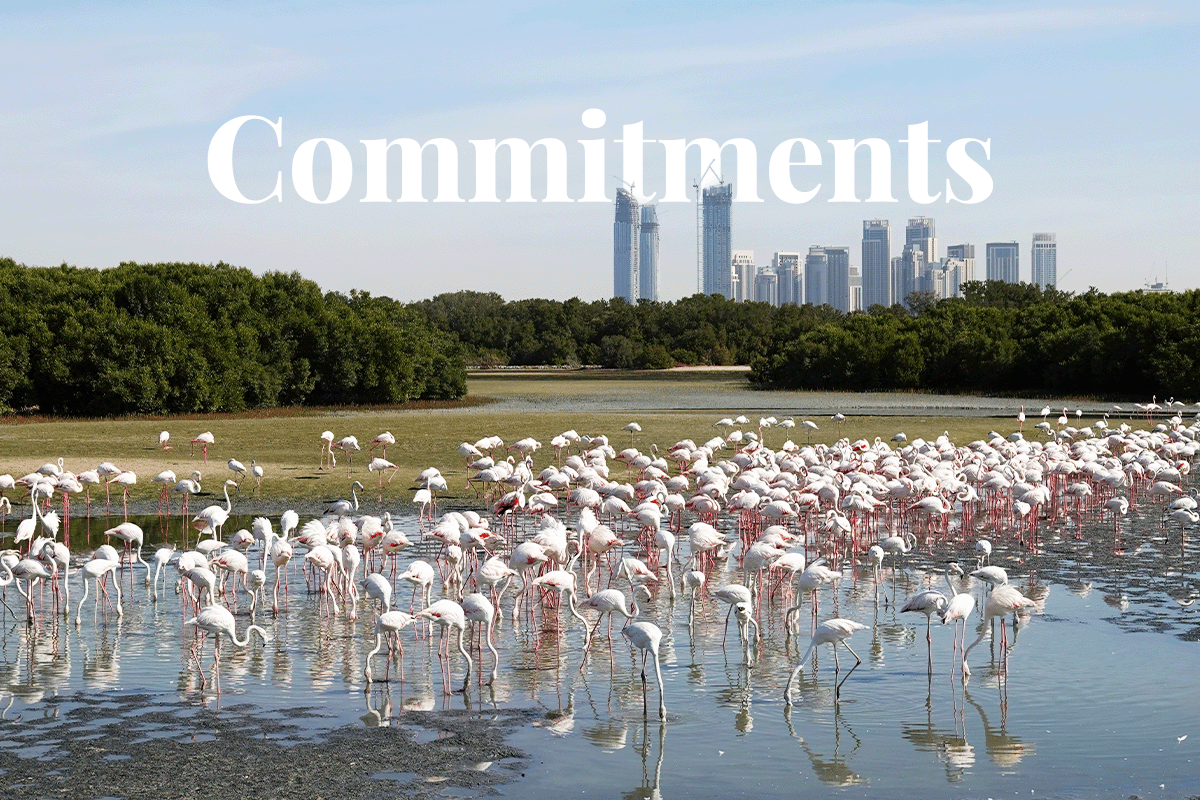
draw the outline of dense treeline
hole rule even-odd
[[[1139,397],[1156,394],[1200,397],[1200,291],[1166,294],[1088,292],[1079,296],[1026,284],[966,283],[964,299],[939,300],[913,295],[902,305],[845,315],[827,306],[772,306],[698,295],[671,302],[504,300],[498,294],[462,291],[407,304],[361,292],[327,293],[295,273],[255,276],[247,269],[190,264],[122,265],[113,269],[31,268],[0,260],[0,410],[36,408],[44,413],[98,415],[229,411],[281,405],[390,403],[462,397],[466,390],[465,365],[596,365],[624,369],[657,369],[679,364],[750,364],[750,382],[761,387],[857,390],[905,389]]]
[[[718,296],[695,295],[675,302],[630,304],[620,299],[599,301],[503,300],[498,294],[463,291],[412,304],[435,327],[457,338],[469,363],[483,365],[597,364],[609,368],[661,368],[675,364],[751,364],[751,382],[761,387],[857,390],[915,389],[1012,393],[1024,392],[1126,397],[1158,395],[1200,396],[1200,291],[1156,295],[1140,292],[1106,295],[1093,290],[1079,296],[1031,285],[989,281],[965,284],[965,298],[939,301],[914,294],[902,305],[845,315],[827,306],[773,307],[760,303],[732,303]]]
[[[431,325],[458,337],[469,363],[480,365],[597,365],[609,368],[659,369],[677,364],[742,365],[767,352],[778,325],[837,321],[839,313],[829,307],[789,306],[777,309],[762,303],[732,303],[717,295],[694,295],[675,302],[627,302],[620,298],[587,303],[575,298],[563,302],[540,299],[505,301],[499,294],[464,291],[437,296],[411,305],[426,315]]]
[[[1155,394],[1200,397],[1200,291],[1164,294],[1136,292],[1106,295],[1094,290],[1078,296],[1025,284],[967,283],[964,298],[912,304],[919,313],[881,307],[818,324],[798,324],[780,327],[770,349],[753,361],[751,381],[768,387],[859,390],[874,389],[922,389],[943,391],[1020,392],[1142,398]]]
[[[456,398],[465,394],[465,365],[452,339],[429,331],[422,316],[399,302],[362,293],[322,293],[318,286],[294,273],[256,276],[246,269],[192,264],[123,264],[113,269],[28,268],[0,258],[0,409],[34,409],[44,413],[83,415],[227,411],[296,404],[396,403],[419,398]]]

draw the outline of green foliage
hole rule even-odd
[[[570,300],[560,303],[547,300],[504,301],[499,295],[464,292],[443,295],[409,306],[423,315],[428,325],[459,341],[468,363],[487,365],[595,364],[613,368],[659,369],[675,364],[750,364],[752,383],[764,387],[863,390],[887,389],[1088,394],[1098,396],[1200,395],[1200,327],[1197,323],[1200,292],[1160,295],[1138,292],[1108,295],[1092,290],[1077,297],[1055,289],[990,281],[963,284],[964,298],[939,301],[931,295],[912,294],[907,303],[846,315],[828,306],[770,306],[760,303],[733,303],[718,295],[694,295],[672,303]]]
[[[809,325],[797,323],[767,347],[765,354],[752,362],[751,381],[757,385],[782,388],[873,389],[917,388],[942,391],[1061,393],[1107,397],[1200,396],[1200,291],[1166,294],[1128,293],[1105,295],[1094,290],[1077,297],[1052,289],[990,281],[964,284],[964,299],[909,303],[915,314],[896,306]]]
[[[44,269],[28,268],[0,258],[0,291],[8,301],[0,305],[0,410],[35,408],[44,413],[79,415],[212,412],[285,405],[329,403],[396,403],[419,398],[437,399],[459,397],[465,393],[465,364],[453,339],[428,330],[425,317],[388,298],[322,293],[317,285],[296,274],[269,273],[261,277],[224,264],[125,264],[104,271],[63,267]]]
[[[527,299],[507,302],[497,294],[461,291],[408,305],[364,292],[328,293],[296,273],[253,274],[224,264],[128,264],[102,271],[68,267],[33,269],[0,258],[0,399],[0,412],[30,408],[57,414],[201,413],[283,405],[377,403],[462,397],[466,390],[466,365],[595,365],[623,369],[662,369],[677,364],[751,364],[750,381],[762,387],[856,390],[895,389],[1052,393],[1121,397],[1200,395],[1200,292],[1103,294],[1093,290],[1079,296],[1025,284],[967,282],[962,300],[912,296],[908,304],[845,315],[830,307],[733,303],[718,295],[694,295],[672,303]]]

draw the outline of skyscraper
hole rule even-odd
[[[731,262],[730,266],[732,283],[730,297],[738,302],[745,302],[755,299],[755,276],[756,270],[753,250],[733,250],[731,256]]]
[[[863,311],[862,292],[862,271],[860,266],[856,265],[850,265],[849,270],[849,312]]]
[[[659,224],[657,220],[656,205],[644,205],[640,210],[639,257],[638,264],[639,274],[638,295],[639,299],[646,299],[657,302],[659,298],[658,289],[659,247]]]
[[[891,306],[893,300],[891,289],[890,225],[888,220],[864,220],[863,225],[862,252],[862,302],[865,308],[875,305]]]
[[[805,301],[814,305],[821,305],[829,303],[828,290],[829,283],[828,268],[828,260],[824,248],[819,246],[811,246],[806,257],[805,266]]]
[[[702,197],[703,239],[703,293],[708,294],[721,294],[729,299],[733,299],[732,288],[731,206],[733,195],[732,183],[724,183],[703,188]]]
[[[1031,257],[1032,282],[1042,288],[1055,288],[1057,281],[1056,258],[1056,233],[1033,233]]]
[[[623,188],[618,188],[615,201],[614,242],[614,282],[613,297],[624,297],[630,303],[636,302],[639,288],[640,222],[639,204],[630,192]]]
[[[769,268],[761,268],[757,273],[754,280],[755,284],[753,299],[759,302],[767,303],[773,306],[778,306],[778,275]]]
[[[906,230],[905,246],[916,245],[920,247],[924,255],[925,263],[932,263],[938,260],[938,252],[935,229],[935,222],[933,218],[925,217],[909,218]]]
[[[987,243],[985,248],[986,258],[986,280],[998,280],[1013,283],[1020,283],[1019,258],[1019,248],[1017,242],[1009,242]]]
[[[975,250],[974,245],[968,244],[951,245],[947,248],[946,257],[962,262],[959,272],[959,283],[975,280],[974,270],[975,264]]]
[[[899,260],[899,268],[893,267],[893,297],[896,302],[905,303],[909,294],[915,291],[929,291],[927,271],[928,262],[923,249],[919,243],[910,243],[905,246],[903,253]]]
[[[848,313],[851,309],[850,300],[850,278],[849,247],[825,247],[828,280],[827,289],[827,301],[830,305],[844,313]]]
[[[777,276],[779,305],[788,304],[802,305],[804,301],[803,271],[800,253],[788,252],[775,252],[772,261],[772,268]]]

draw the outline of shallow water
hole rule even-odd
[[[1042,604],[1020,627],[1003,670],[997,642],[987,639],[971,653],[972,675],[965,687],[952,667],[950,626],[932,628],[934,672],[927,675],[924,617],[903,613],[882,598],[908,598],[924,585],[946,589],[938,571],[948,559],[974,560],[973,537],[912,552],[897,570],[889,562],[878,588],[867,571],[847,572],[837,588],[819,594],[819,617],[844,616],[872,626],[849,641],[864,662],[847,675],[854,659],[843,649],[838,675],[829,648],[818,649],[814,668],[803,671],[792,707],[783,704],[783,685],[809,638],[809,600],[802,601],[800,635],[787,642],[780,620],[788,599],[777,594],[761,604],[762,641],[755,666],[746,668],[734,624],[722,646],[724,605],[710,596],[699,599],[689,628],[689,603],[659,587],[642,612],[663,628],[662,667],[668,719],[660,724],[651,666],[648,720],[642,713],[640,665],[614,626],[611,647],[602,625],[585,668],[580,671],[582,634],[578,624],[556,628],[553,612],[505,620],[496,635],[500,656],[496,683],[486,686],[474,671],[467,694],[443,695],[437,635],[419,627],[403,633],[404,654],[388,681],[366,689],[362,672],[374,615],[365,599],[354,622],[309,593],[295,561],[280,614],[255,613],[272,640],[266,646],[222,647],[220,696],[200,685],[181,601],[170,584],[151,600],[140,567],[122,572],[125,616],[96,612],[89,597],[79,628],[72,624],[80,586],[73,580],[71,621],[51,620],[52,595],[40,592],[42,626],[32,631],[9,617],[0,631],[0,751],[51,763],[68,741],[99,736],[97,757],[103,758],[103,735],[116,724],[139,741],[212,739],[215,728],[286,719],[288,725],[260,733],[288,747],[319,740],[338,727],[411,727],[418,742],[440,736],[417,712],[467,708],[486,721],[497,709],[535,709],[539,717],[510,736],[510,743],[531,754],[516,782],[498,787],[504,796],[787,796],[834,787],[851,797],[1093,797],[1186,797],[1200,794],[1200,688],[1197,684],[1200,568],[1196,531],[1161,525],[1158,508],[1147,503],[1125,517],[1121,534],[1090,515],[1045,526],[1036,550],[1021,546],[1011,532],[989,530],[996,548],[991,561],[1008,569],[1011,581]],[[120,519],[71,520],[72,547],[99,543],[99,532]],[[180,538],[179,517],[140,520],[151,542]],[[418,556],[432,561],[435,543],[428,538],[402,556],[399,569]],[[709,575],[710,588],[741,578],[726,564]],[[438,785],[449,768],[400,777]],[[461,686],[465,664],[453,649],[450,683]],[[249,596],[236,595],[239,629],[248,623]],[[474,796],[449,780],[439,796]],[[415,541],[420,533],[415,517],[400,520]],[[405,586],[396,593],[397,606],[407,609],[410,593]],[[251,521],[234,517],[226,524],[227,535]],[[387,764],[370,764],[370,770],[391,778]],[[981,595],[981,586],[965,582],[957,588]],[[71,713],[85,705],[91,715],[83,722]],[[212,648],[207,644],[202,663],[211,670]],[[382,654],[373,665],[378,676],[385,670]],[[482,666],[489,673],[492,661],[485,647]],[[21,614],[11,587],[5,597]]]
[[[1033,412],[1049,402],[1044,398],[973,396],[908,392],[848,392],[751,389],[743,374],[689,375],[676,380],[651,374],[636,378],[577,377],[571,374],[532,374],[518,371],[511,375],[472,377],[471,393],[493,397],[498,401],[487,408],[491,411],[521,413],[636,411],[721,411],[739,409],[748,412],[767,412],[781,416],[829,414],[832,409],[850,414],[880,416],[934,415],[939,416],[1015,416],[1022,407],[1026,408],[1031,426],[1038,416]],[[1112,411],[1114,418],[1130,415],[1132,406],[1119,413],[1114,405],[1102,401],[1070,401],[1072,413],[1078,408],[1088,417]]]

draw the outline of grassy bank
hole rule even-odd
[[[631,445],[647,451],[652,442],[664,449],[684,437],[701,442],[721,432],[712,424],[720,417],[745,413],[752,421],[744,430],[757,430],[758,417],[775,412],[744,412],[740,409],[680,411],[644,410],[679,388],[748,392],[741,376],[724,373],[508,373],[471,376],[469,402],[386,409],[312,409],[231,415],[103,420],[6,420],[0,427],[0,472],[19,477],[61,457],[65,468],[77,473],[108,460],[139,475],[131,494],[131,508],[154,511],[159,487],[149,480],[167,468],[182,479],[198,468],[205,491],[219,496],[223,481],[232,476],[225,463],[232,456],[249,467],[252,459],[266,470],[259,497],[255,497],[253,478],[243,479],[234,506],[249,513],[288,507],[315,513],[330,499],[349,496],[349,480],[358,479],[368,487],[363,496],[368,508],[380,508],[377,476],[368,472],[366,449],[374,436],[387,429],[398,439],[386,455],[402,467],[390,487],[384,482],[382,507],[393,510],[410,507],[413,480],[425,467],[436,466],[446,475],[453,496],[466,499],[464,460],[456,454],[458,443],[498,434],[507,444],[531,436],[545,445],[534,455],[535,472],[554,459],[550,438],[570,428],[587,435],[607,434],[617,451]],[[992,428],[1008,433],[1016,420],[954,416],[851,416],[840,429],[829,417],[813,415],[819,431],[766,429],[766,444],[777,448],[789,434],[796,443],[833,442],[840,437],[889,440],[898,430],[912,438],[933,438],[945,431],[958,443],[984,437]],[[318,470],[320,434],[331,429],[337,438],[354,434],[365,449],[351,460],[352,476],[347,478],[348,459],[339,454],[337,470]],[[190,439],[205,430],[215,434],[205,467],[199,446],[192,457]],[[603,412],[572,409],[573,401],[586,395],[591,402],[611,400]],[[159,431],[170,431],[171,450],[158,448]],[[622,427],[636,420],[644,430],[632,438]],[[622,467],[613,465],[613,477],[623,477]],[[72,509],[83,508],[81,496]]]

